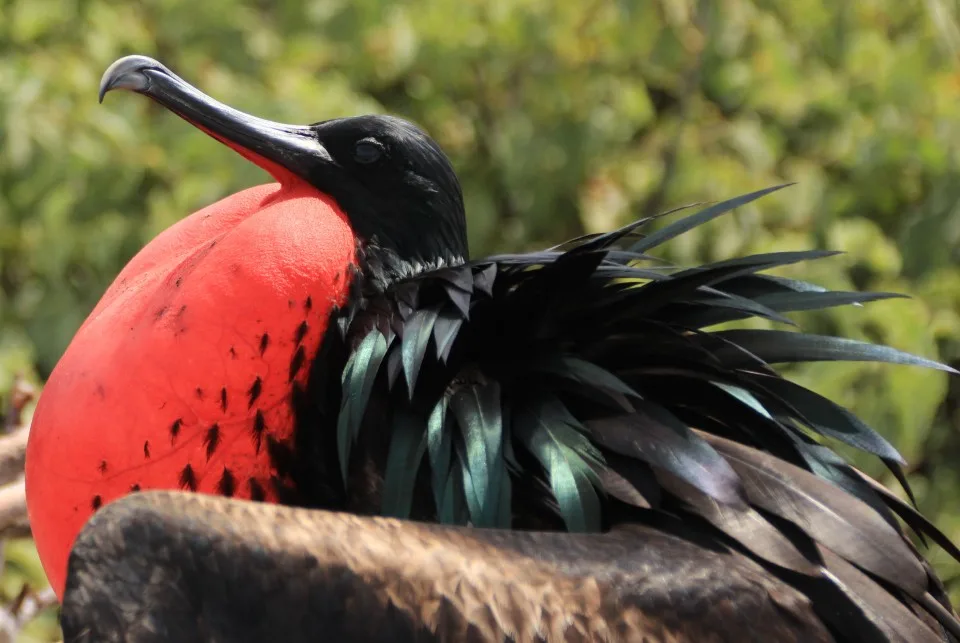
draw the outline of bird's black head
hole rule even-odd
[[[402,273],[422,267],[458,263],[468,258],[465,217],[461,188],[448,158],[434,140],[413,124],[391,116],[365,116],[330,120],[304,126],[285,125],[254,117],[224,105],[197,90],[154,59],[130,55],[111,64],[100,82],[100,100],[111,89],[125,89],[144,94],[228,145],[281,180],[285,173],[295,175],[335,200],[350,221],[358,237],[391,258],[392,271]]]
[[[348,216],[361,237],[397,254],[406,261],[427,264],[461,262],[467,258],[466,228],[461,188],[449,160],[436,142],[412,123],[392,116],[360,116],[320,122],[310,126],[329,157],[305,169],[303,177],[321,191],[334,197]]]

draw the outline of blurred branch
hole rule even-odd
[[[7,484],[23,474],[29,427],[22,427],[0,439],[0,485]]]
[[[22,476],[24,467],[29,428],[24,419],[24,411],[26,407],[36,396],[36,390],[21,374],[17,374],[14,379],[9,392],[6,407],[6,412],[3,418],[3,431],[0,438],[0,485],[5,485]]]
[[[17,480],[0,488],[0,535],[5,535],[8,530],[14,529],[19,525],[25,523],[27,519],[27,511],[24,479],[21,475]]]
[[[10,389],[2,424],[3,432],[0,442],[0,513],[0,571],[5,565],[4,546],[8,538],[30,537],[25,491],[24,468],[27,443],[30,428],[24,417],[25,408],[36,396],[36,389],[21,375],[17,373]],[[36,591],[25,583],[18,595],[9,605],[0,608],[0,643],[13,643],[18,639],[22,628],[42,611],[57,604],[56,597],[51,587]]]
[[[7,433],[23,427],[23,412],[25,408],[36,396],[36,389],[25,379],[21,373],[17,373],[14,377],[9,393],[9,398],[7,406],[8,409],[3,419],[3,432]]]
[[[17,373],[8,394],[7,410],[3,422],[3,428],[7,433],[0,438],[0,500],[0,560],[0,570],[3,566],[3,541],[9,538],[28,537],[30,533],[25,493],[24,468],[26,450],[30,426],[24,421],[24,409],[36,396],[35,388],[21,375]]]
[[[0,609],[0,643],[12,643],[18,639],[20,630],[42,611],[57,604],[57,600],[52,588],[48,587],[38,592],[33,591],[25,585],[15,600],[6,609]]]

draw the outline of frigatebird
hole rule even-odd
[[[62,601],[65,641],[903,641],[960,641],[960,624],[938,578],[910,537],[930,538],[960,560],[960,550],[909,503],[847,463],[830,445],[839,441],[879,457],[903,483],[902,458],[892,444],[846,409],[780,375],[771,365],[822,360],[871,360],[950,370],[940,364],[887,347],[842,338],[726,324],[756,317],[790,325],[783,313],[870,302],[893,294],[832,291],[764,271],[832,255],[824,251],[769,252],[686,268],[657,261],[649,253],[668,240],[780,188],[770,188],[712,205],[653,229],[651,216],[607,233],[587,235],[543,251],[469,259],[462,192],[449,160],[434,140],[412,123],[390,116],[361,116],[294,127],[249,116],[207,97],[154,59],[130,55],[105,72],[99,94],[121,88],[144,94],[268,171],[277,182],[241,192],[187,217],[157,237],[125,267],[81,328],[48,380],[35,414],[27,458],[28,503],[40,557]]]

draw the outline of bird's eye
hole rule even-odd
[[[383,153],[384,149],[383,144],[373,138],[366,138],[357,142],[354,153],[354,157],[357,162],[363,164],[371,164],[379,160]]]

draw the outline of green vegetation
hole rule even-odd
[[[124,263],[150,238],[180,217],[231,192],[265,180],[261,171],[148,101],[118,94],[96,104],[98,77],[111,61],[127,53],[151,54],[222,101],[273,120],[305,122],[366,112],[393,112],[423,124],[451,155],[465,186],[473,254],[535,248],[689,202],[723,198],[788,180],[799,184],[669,244],[670,259],[686,263],[760,251],[825,247],[849,253],[802,268],[802,277],[839,289],[894,290],[916,297],[796,318],[805,328],[873,340],[960,366],[960,35],[953,2],[876,0],[841,3],[828,0],[587,0],[578,3],[555,0],[306,0],[125,3],[107,0],[0,1],[0,273],[0,391],[20,369],[43,381],[88,311]],[[794,369],[793,376],[857,412],[903,451],[921,508],[953,538],[960,541],[960,379],[918,369],[870,364],[817,364]],[[10,563],[0,594],[15,595],[23,578],[39,579],[29,546],[8,547]],[[960,575],[960,568],[935,549],[930,553],[948,583]],[[56,631],[48,618],[21,640],[48,640]],[[882,466],[864,460],[864,469],[890,483]],[[950,588],[960,600],[960,582]]]

